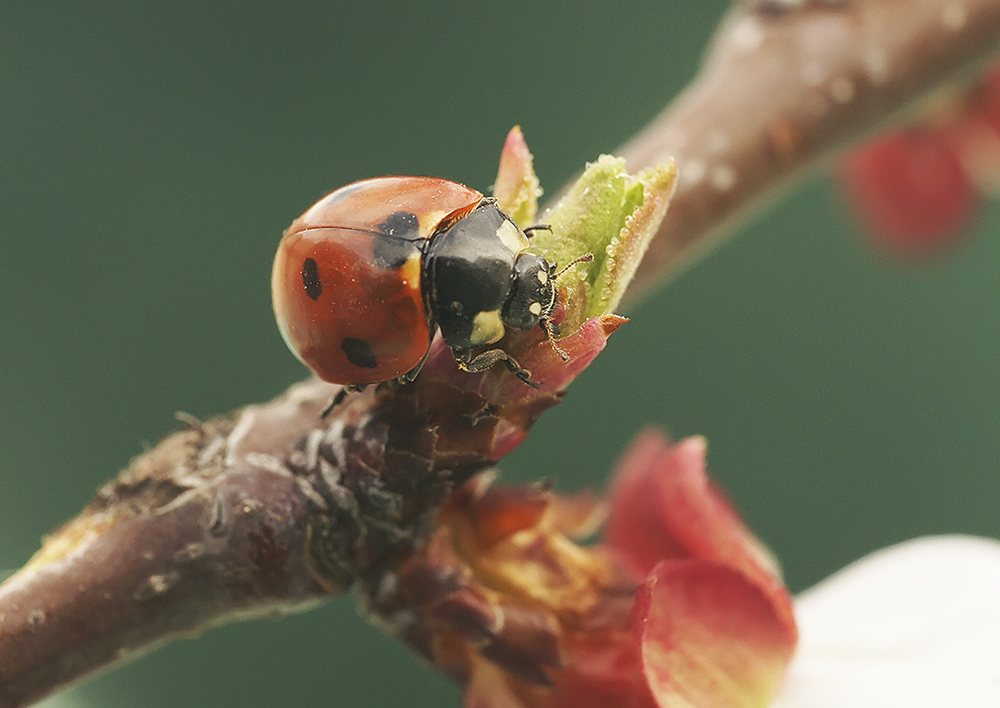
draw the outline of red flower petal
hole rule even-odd
[[[663,434],[649,429],[639,436],[623,457],[616,471],[611,493],[611,508],[604,535],[607,543],[621,554],[623,562],[640,578],[645,577],[662,560],[695,558],[713,561],[739,569],[764,584],[778,584],[776,563],[765,548],[746,527],[723,494],[707,478],[705,464],[706,442],[702,437],[690,437],[672,446]]]
[[[545,699],[544,708],[657,708],[659,704],[651,692],[643,672],[638,668],[639,658],[635,647],[623,637],[622,643],[593,644],[585,649],[570,655],[571,669],[557,676],[557,688]]]
[[[444,510],[438,548],[448,550],[435,564],[442,569],[461,560],[461,572],[426,576],[465,580],[465,589],[443,585],[448,592],[434,604],[437,639],[435,661],[466,681],[466,705],[470,708],[744,708],[762,706],[775,695],[798,639],[789,595],[777,578],[769,556],[705,476],[705,439],[694,437],[672,446],[664,435],[650,430],[638,438],[620,464],[612,491],[606,543],[582,548],[570,539],[590,527],[602,506],[590,495],[562,501],[544,487],[490,488],[485,480],[463,486]],[[481,612],[484,603],[497,612]],[[448,645],[464,649],[448,654]],[[412,576],[401,574],[401,585]]]
[[[768,706],[775,695],[795,647],[796,633],[771,594],[737,570],[707,561],[666,561],[655,568],[640,591],[636,608],[639,621],[637,627],[643,670],[652,692],[661,706],[682,706],[686,708],[747,708]]]
[[[929,130],[912,130],[887,134],[853,151],[841,163],[839,173],[841,188],[881,246],[898,253],[916,255],[937,252],[952,245],[963,235],[977,202],[977,194],[948,138],[941,132]]]

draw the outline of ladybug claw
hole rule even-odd
[[[471,353],[467,350],[456,353],[456,359],[460,369],[467,372],[474,373],[487,371],[496,364],[502,362],[508,370],[524,383],[536,389],[541,387],[541,383],[530,380],[530,372],[520,366],[514,358],[502,349],[493,349],[483,352],[470,360]]]
[[[349,394],[363,391],[367,385],[345,385],[332,397],[330,401],[320,414],[320,418],[325,418],[336,408],[343,403]]]
[[[424,366],[429,356],[430,350],[429,348],[417,365],[402,375],[398,377],[397,381],[401,384],[405,384],[413,382]]]
[[[519,371],[521,372],[513,372],[520,380],[532,388],[537,390],[541,388],[541,383],[534,381],[530,379],[530,373],[524,370]]]

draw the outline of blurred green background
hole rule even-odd
[[[436,175],[488,189],[505,132],[522,124],[543,183],[552,193],[588,160],[613,149],[645,124],[689,80],[726,2],[561,3],[236,3],[55,3],[35,0],[3,3],[0,22],[0,569],[18,567],[36,548],[40,537],[86,505],[96,488],[147,446],[177,427],[175,409],[205,417],[275,395],[306,373],[285,349],[272,320],[268,281],[273,253],[282,228],[320,195],[354,179],[388,173]],[[630,312],[633,320],[504,466],[507,480],[555,477],[563,489],[602,484],[617,455],[643,425],[658,423],[676,435],[707,434],[712,472],[783,561],[791,589],[799,591],[871,550],[917,535],[962,532],[1000,537],[997,433],[1000,422],[1000,290],[998,286],[1000,211],[991,207],[968,245],[950,260],[913,268],[886,262],[867,249],[825,181],[812,181],[744,229],[741,235]],[[215,629],[196,641],[180,641],[77,687],[72,697],[100,706],[457,706],[457,689],[420,665],[401,645],[362,622],[347,597],[303,616]]]

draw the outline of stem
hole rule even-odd
[[[680,178],[670,208],[629,289],[628,301],[635,301],[735,230],[741,221],[835,154],[943,83],[955,83],[975,77],[973,70],[993,58],[1000,46],[1000,1],[991,0],[809,0],[802,3],[749,0],[737,4],[722,22],[696,79],[648,126],[619,149],[631,172],[674,155]],[[776,6],[796,7],[780,12]]]

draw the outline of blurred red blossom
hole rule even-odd
[[[841,190],[878,246],[887,252],[907,256],[928,256],[953,249],[967,233],[980,204],[982,192],[995,193],[1000,185],[1000,67],[990,69],[973,89],[960,97],[949,101],[920,123],[881,134],[849,153],[841,162],[838,173]]]
[[[466,485],[447,506],[426,550],[402,569],[392,601],[370,608],[384,618],[406,614],[409,620],[396,630],[435,664],[465,684],[468,708],[643,708],[657,706],[766,707],[776,694],[798,639],[790,597],[780,581],[772,559],[705,475],[705,440],[696,436],[672,445],[660,432],[647,431],[638,438],[619,464],[606,504],[588,493],[559,498],[547,486],[501,487],[482,476]],[[601,542],[587,546],[577,542],[592,533],[606,515]]]
[[[952,246],[965,234],[979,198],[958,156],[940,132],[921,127],[889,133],[857,149],[845,158],[840,167],[841,187],[878,246],[892,253],[915,255],[936,253]]]

